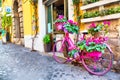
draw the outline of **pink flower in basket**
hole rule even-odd
[[[58,18],[62,20],[64,17],[63,15],[59,15]]]
[[[63,15],[59,15],[57,19],[56,19],[54,23],[57,30],[62,30],[63,29],[63,25],[67,22],[67,20]]]

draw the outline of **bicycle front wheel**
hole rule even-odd
[[[53,49],[53,58],[59,63],[63,63],[67,62],[67,57],[68,55],[67,56],[68,49],[66,48],[68,48],[66,43],[64,41],[64,44],[62,44],[62,40],[59,40],[54,44]]]
[[[113,53],[110,51],[108,47],[107,47],[104,54],[102,54],[102,56],[97,59],[93,59],[93,57],[89,57],[85,56],[88,54],[86,53],[82,53],[82,56],[85,58],[82,58],[82,62],[87,71],[91,73],[92,74],[100,76],[106,74],[109,70],[110,72],[110,70],[112,66],[113,57]]]

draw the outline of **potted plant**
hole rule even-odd
[[[55,29],[59,31],[60,30],[62,30],[64,25],[67,21],[67,20],[63,15],[59,15],[57,19],[56,19],[54,23],[55,25]]]
[[[0,30],[0,31],[2,39],[2,43],[5,44],[7,40],[6,39],[6,31],[3,29]]]
[[[10,14],[9,13],[5,13],[2,17],[2,30],[1,31],[2,35],[2,39],[3,43],[7,43],[5,42],[10,41],[10,35],[9,31],[10,27],[12,24],[12,19],[10,15],[9,17]],[[5,40],[5,38],[6,38],[6,39]]]
[[[44,47],[45,52],[50,52],[52,49],[51,37],[50,34],[46,34],[43,39]]]
[[[110,24],[110,22],[108,21],[104,21],[103,23],[95,24],[94,22],[90,24],[88,31],[88,33],[95,37],[98,37],[102,34],[106,35],[104,34],[108,33],[108,28]],[[101,32],[102,32],[102,33],[101,34]]]
[[[95,56],[95,55],[99,56],[103,54],[106,48],[106,46],[107,45],[103,44],[103,42],[108,40],[108,38],[104,36],[99,36],[98,34],[96,37],[96,33],[97,34],[101,31],[104,31],[105,35],[108,31],[108,28],[110,24],[110,22],[109,21],[105,21],[101,24],[97,24],[93,23],[90,25],[88,31],[90,35],[91,33],[92,37],[89,37],[85,39],[83,39],[77,43],[77,46],[81,49],[79,50],[83,50],[87,53],[91,55],[89,56]]]

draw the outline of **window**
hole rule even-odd
[[[50,3],[45,5],[47,5],[47,26],[46,30],[47,28],[47,33],[51,33],[51,32],[55,33],[58,31],[56,31],[54,26],[53,23],[58,16],[59,15],[63,15],[67,17],[68,17],[68,7],[67,0],[49,0]],[[47,1],[46,3],[48,3]]]

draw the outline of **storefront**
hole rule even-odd
[[[46,19],[47,23],[46,28],[46,33],[51,33],[51,31],[54,35],[54,33],[58,33],[55,29],[54,24],[53,24],[55,20],[58,16],[59,15],[63,15],[68,18],[68,0],[43,0],[43,2],[46,7]]]

